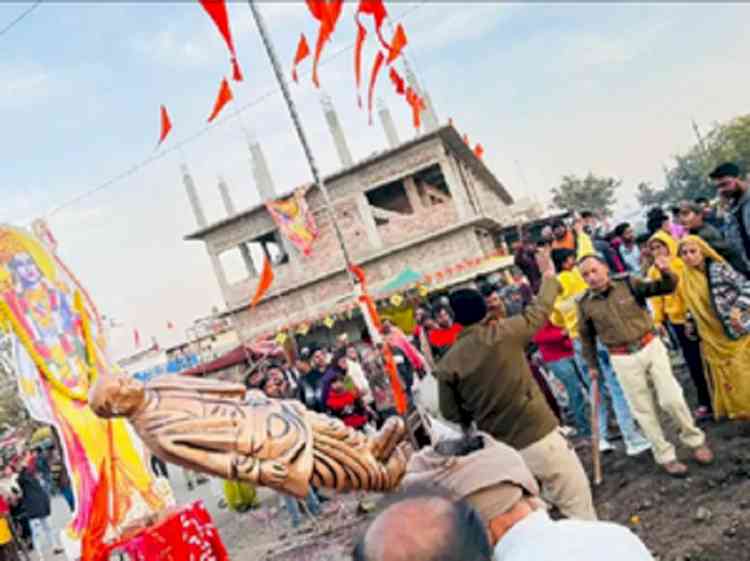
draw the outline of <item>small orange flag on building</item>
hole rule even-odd
[[[310,55],[310,51],[308,43],[304,33],[300,37],[297,48],[293,63],[292,70],[292,77],[295,83],[298,83],[297,65],[306,58]]]
[[[159,140],[158,145],[161,145],[168,135],[172,128],[172,124],[165,106],[161,105],[160,109],[161,125]]]
[[[368,92],[368,102],[369,124],[372,125],[372,113],[374,90],[376,81],[382,67],[385,57],[382,51],[378,51],[372,68]]]
[[[219,91],[211,114],[208,119],[209,123],[213,121],[221,112],[226,104],[233,100],[233,94],[226,78],[222,78]]]
[[[476,158],[482,159],[484,153],[484,149],[482,145],[479,143],[475,145],[474,150],[474,154],[478,157]]]
[[[397,59],[400,55],[407,42],[407,38],[403,26],[399,23],[396,28],[391,44],[389,48],[389,52],[386,63],[389,64]]]
[[[261,273],[258,285],[254,296],[251,303],[251,309],[255,307],[262,299],[270,287],[274,279],[274,276],[269,257],[266,255],[264,259],[263,269]]]

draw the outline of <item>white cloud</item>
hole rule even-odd
[[[50,70],[34,63],[5,63],[0,66],[0,74],[3,78],[3,85],[0,91],[0,108],[7,109],[25,108],[31,106],[53,94],[59,84]]]

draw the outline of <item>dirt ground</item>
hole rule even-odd
[[[750,422],[723,422],[704,425],[709,441],[717,456],[715,464],[706,468],[689,461],[689,451],[680,448],[678,453],[690,466],[689,477],[681,480],[671,478],[657,469],[649,452],[632,459],[620,450],[603,456],[604,482],[593,491],[600,518],[625,525],[639,535],[658,561],[750,561]],[[326,508],[339,511],[322,518],[316,526],[310,521],[297,531],[289,530],[286,514],[277,510],[277,502],[271,496],[262,510],[244,514],[223,513],[217,521],[232,560],[287,561],[303,559],[313,561],[342,561],[350,558],[354,540],[366,527],[369,516],[357,513],[357,496],[340,499]],[[586,449],[578,451],[584,464],[590,470],[590,452]],[[679,372],[690,400],[691,388],[683,372]],[[669,422],[664,421],[669,433]]]

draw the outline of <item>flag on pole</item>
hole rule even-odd
[[[200,0],[201,5],[211,18],[222,36],[226,44],[231,56],[230,60],[233,70],[233,80],[242,82],[243,78],[238,62],[229,23],[225,0]]]
[[[295,55],[293,62],[292,71],[292,77],[295,83],[298,83],[297,65],[306,58],[310,55],[310,51],[308,42],[303,32],[300,37]]]
[[[227,81],[226,78],[222,78],[219,91],[211,114],[208,119],[209,123],[213,121],[221,112],[227,103],[234,99],[233,94]]]
[[[389,52],[386,64],[390,64],[400,56],[407,43],[407,38],[403,26],[399,23],[396,28],[389,50]]]
[[[161,123],[159,140],[157,146],[162,144],[170,132],[172,128],[172,124],[165,105],[161,105],[160,110],[160,121]]]
[[[274,279],[274,275],[268,255],[265,255],[263,267],[257,287],[256,291],[251,303],[251,309],[255,307],[262,299],[270,287]]]
[[[481,159],[483,158],[484,150],[483,146],[479,143],[477,143],[474,148],[474,153],[477,157],[477,158]]]
[[[297,188],[292,196],[285,198],[266,202],[266,208],[282,234],[304,255],[310,255],[313,243],[318,236],[319,232],[312,213],[309,208],[305,196],[306,188]]]

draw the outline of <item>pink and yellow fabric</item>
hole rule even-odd
[[[89,387],[99,373],[113,368],[97,341],[97,336],[90,320],[91,313],[75,283],[58,265],[52,250],[28,232],[11,226],[0,226],[0,322],[12,339],[13,353],[21,396],[32,417],[41,422],[54,426],[60,438],[67,467],[72,479],[76,510],[66,530],[66,541],[75,546],[88,523],[100,465],[105,462],[112,476],[114,510],[110,530],[120,528],[131,520],[164,509],[172,499],[168,485],[158,485],[144,464],[141,445],[131,435],[123,420],[107,421],[95,416],[87,404]]]

